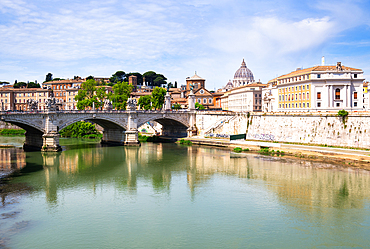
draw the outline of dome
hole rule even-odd
[[[245,85],[254,82],[254,78],[253,74],[250,69],[248,69],[244,60],[244,58],[241,65],[241,66],[235,73],[234,75],[233,86],[236,87]]]

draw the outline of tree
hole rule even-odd
[[[203,105],[197,102],[195,104],[195,108],[198,110],[204,110],[205,108]]]
[[[159,87],[155,87],[155,88],[152,93],[152,105],[154,109],[161,109],[164,103],[166,91],[164,88]]]
[[[128,84],[127,82],[119,82],[121,81],[117,82],[113,87],[113,92],[114,92],[110,97],[113,103],[113,107],[118,110],[126,110],[127,101],[132,91],[133,86]]]
[[[38,83],[30,82],[27,84],[27,88],[40,88],[40,84]]]
[[[152,108],[151,103],[151,95],[144,95],[146,96],[141,96],[138,101],[138,105],[140,106],[140,109],[149,110]]]
[[[7,85],[11,83],[5,81],[1,81],[0,84],[1,85]]]
[[[18,82],[14,84],[13,87],[16,88],[20,88],[28,86],[27,85],[27,83],[23,82]]]
[[[177,81],[175,81],[174,86],[174,88],[177,88]]]
[[[144,78],[145,76],[145,81],[146,85],[150,85],[153,86],[153,83],[156,76],[156,73],[153,71],[148,71],[144,73],[143,76]]]
[[[111,84],[112,83],[116,83],[125,81],[126,77],[126,73],[123,71],[117,71],[115,74],[114,73],[110,79]]]
[[[168,79],[163,75],[161,74],[157,74],[157,73],[153,71],[149,71],[145,73],[144,72],[143,77],[145,77],[145,81],[147,85],[154,86],[161,86],[163,84],[167,84],[166,80]]]
[[[173,88],[174,87],[172,83],[173,82],[169,82],[167,85],[168,88]]]
[[[90,80],[88,79],[94,80],[94,76],[91,75],[85,78],[87,79],[85,80]]]
[[[172,108],[173,109],[177,110],[182,109],[181,106],[181,104],[177,103],[173,105]]]
[[[77,107],[79,110],[83,110],[87,108],[88,107],[93,107],[93,103],[96,103],[94,104],[96,108],[99,108],[101,104],[99,103],[95,94],[96,88],[96,84],[95,80],[91,79],[89,79],[81,84],[81,89],[77,92],[79,93],[75,96],[75,100],[78,100]]]
[[[46,76],[45,82],[52,81],[53,79],[53,74],[52,73],[48,73]]]
[[[97,87],[96,94],[96,96],[99,102],[102,103],[104,99],[105,99],[107,95],[105,91],[106,91],[105,87]]]

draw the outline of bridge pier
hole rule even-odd
[[[23,147],[24,150],[27,151],[38,151],[42,149],[43,145],[43,134],[41,133],[36,132],[26,131],[25,136],[25,141]]]
[[[123,129],[104,129],[103,133],[103,137],[101,141],[102,144],[119,145],[123,145],[125,140],[124,137],[124,131],[121,130]]]
[[[124,134],[125,139],[124,144],[130,146],[140,146],[140,143],[138,139],[138,130],[131,130],[129,131],[125,131]]]
[[[56,132],[49,132],[51,133],[44,134],[42,137],[43,141],[43,145],[41,150],[45,152],[55,152],[63,150],[59,144],[59,134]]]

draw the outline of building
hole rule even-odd
[[[357,111],[363,110],[363,70],[344,66],[339,61],[336,66],[316,66],[304,69],[299,68],[295,71],[276,78],[276,84],[278,100],[278,111],[324,111],[341,110],[341,109]]]
[[[222,110],[227,110],[237,112],[258,112],[262,111],[262,89],[268,85],[259,82],[257,83],[249,84],[231,89],[225,97],[227,100],[223,99],[224,103],[227,103],[227,106],[222,106]],[[221,104],[222,105],[222,101]]]
[[[238,87],[254,83],[254,77],[252,71],[248,68],[247,67],[245,62],[243,58],[243,60],[240,68],[235,72],[233,81],[232,82],[233,88]]]

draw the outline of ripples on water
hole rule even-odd
[[[369,246],[370,222],[370,175],[366,171],[346,169],[338,170],[318,168],[313,162],[276,160],[251,154],[237,155],[225,150],[203,147],[148,143],[138,147],[104,147],[75,140],[63,140],[64,152],[43,154],[39,152],[25,153],[19,150],[1,150],[2,159],[7,152],[11,168],[19,164],[20,172],[10,179],[7,185],[9,189],[1,192],[3,201],[0,211],[0,245],[12,248],[263,248],[364,247]]]

